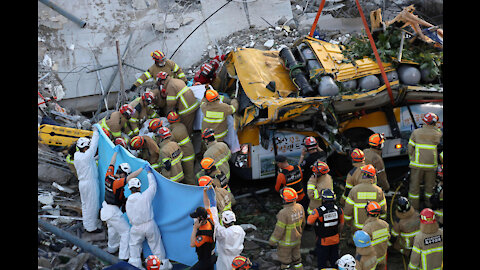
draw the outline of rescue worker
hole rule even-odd
[[[249,258],[239,255],[234,258],[231,264],[232,268],[232,270],[244,270],[252,268],[252,264]]]
[[[441,269],[443,264],[443,230],[439,228],[439,226],[436,220],[435,214],[431,208],[425,208],[420,213],[420,230],[415,237],[409,264],[407,269]]]
[[[359,230],[354,233],[353,238],[354,243],[356,247],[356,257],[355,255],[356,263],[355,270],[372,270],[376,269],[376,263],[377,259],[375,250],[371,244],[370,236],[364,230]]]
[[[317,141],[314,137],[310,136],[309,137],[305,137],[303,145],[305,145],[300,156],[298,163],[302,169],[303,177],[306,181],[302,181],[304,185],[304,190],[307,190],[307,182],[312,175],[312,167],[314,163],[318,160],[325,162],[326,160],[326,154],[318,145]],[[309,200],[308,201],[309,204]]]
[[[225,189],[218,187],[215,186],[211,177],[207,176],[203,176],[198,179],[198,186],[207,186],[211,185],[214,187],[216,202],[216,206],[218,214],[219,215],[225,211],[231,209],[231,205],[230,198],[227,191]]]
[[[174,78],[180,79],[186,83],[187,80],[183,71],[176,63],[169,59],[167,59],[164,53],[158,50],[156,50],[150,54],[155,63],[138,78],[128,91],[134,91],[137,87],[141,85],[146,81],[151,78],[156,79],[158,72],[166,72],[170,76]]]
[[[339,250],[340,234],[343,229],[344,223],[344,219],[343,210],[335,204],[335,195],[331,188],[327,188],[322,190],[321,191],[321,199],[322,205],[314,209],[307,219],[307,224],[314,225],[316,236],[316,244],[317,266],[319,270],[327,267],[327,262],[329,262],[331,267],[333,267],[339,258]]]
[[[126,200],[124,194],[124,188],[131,179],[136,177],[143,171],[143,167],[140,168],[132,173],[130,165],[127,163],[121,163],[114,175],[114,171],[116,159],[120,146],[116,145],[114,149],[114,154],[113,154],[105,176],[105,199],[102,203],[102,207],[100,213],[100,217],[102,221],[106,221],[108,230],[108,244],[107,251],[112,254],[119,250],[118,257],[123,260],[127,260],[129,257],[129,240],[130,226],[126,220],[122,215],[125,210],[125,204]]]
[[[165,72],[160,72],[157,77],[158,79],[157,83],[158,83],[161,90],[159,91],[166,93],[160,95],[166,95],[166,108],[165,112],[177,111],[180,116],[180,121],[187,127],[188,134],[192,134],[193,130],[193,127],[196,111],[199,107],[200,103],[196,98],[193,92],[182,80],[174,78],[170,76]]]
[[[209,128],[204,130],[203,131],[202,136],[202,140],[205,144],[207,148],[203,155],[203,159],[209,157],[213,159],[217,168],[223,173],[224,173],[227,178],[227,184],[230,178],[230,167],[228,162],[231,156],[231,152],[229,147],[223,142],[218,142],[215,138],[215,134],[213,130]]]
[[[207,84],[212,85],[213,83],[215,89],[217,89],[218,82],[216,82],[216,76],[217,70],[221,62],[226,60],[225,59],[227,58],[226,54],[222,54],[224,55],[218,55],[216,56],[207,63],[202,64],[200,68],[195,74],[194,78],[194,82],[198,82],[202,84]]]
[[[437,184],[435,185],[432,196],[430,198],[431,208],[435,213],[438,218],[437,222],[438,222],[440,227],[444,226],[443,225],[443,164],[442,164],[438,166],[437,171],[437,179],[439,180]]]
[[[300,203],[305,202],[301,200],[303,200],[305,196],[305,193],[303,189],[302,178],[303,180],[303,174],[299,165],[294,166],[289,164],[286,157],[282,155],[276,155],[275,160],[279,169],[276,180],[275,189],[278,193],[284,187],[289,187],[293,188],[296,192],[297,198],[296,202]]]
[[[382,270],[386,269],[387,264],[386,259],[387,254],[388,242],[390,238],[389,225],[386,221],[379,219],[379,215],[381,214],[382,210],[380,205],[374,201],[370,201],[365,208],[367,216],[367,218],[362,229],[363,231],[367,232],[371,240],[371,244],[374,248],[376,253],[377,263],[376,270]]]
[[[161,168],[163,164],[159,159],[160,155],[160,149],[156,142],[150,137],[146,135],[136,136],[131,139],[129,145],[130,149],[139,151],[137,157],[142,159],[148,161],[151,165],[156,171],[161,172]]]
[[[145,260],[145,262],[147,270],[159,270],[162,264],[162,262],[157,256],[153,255],[149,255]]]
[[[410,177],[408,197],[413,207],[418,210],[420,206],[420,184],[424,181],[424,189],[425,205],[429,207],[430,203],[429,198],[431,197],[435,183],[435,171],[438,165],[437,156],[437,146],[440,142],[443,133],[435,126],[439,118],[433,113],[426,113],[422,119],[425,124],[411,133],[408,145],[408,153],[410,161],[409,165],[410,169]]]
[[[321,194],[323,189],[328,189],[333,190],[333,182],[332,177],[327,173],[330,171],[329,167],[325,162],[317,160],[314,164],[311,170],[312,170],[313,174],[308,181],[307,188],[307,194],[310,200],[310,202],[307,210],[308,214],[312,214],[314,209],[319,208],[322,204],[322,199]]]
[[[160,116],[166,116],[167,112],[166,111],[166,97],[167,97],[165,89],[161,89],[159,81],[157,81],[156,84],[157,87],[150,90],[154,97],[153,102],[153,106],[156,110],[157,114]]]
[[[193,270],[213,270],[216,262],[217,258],[214,252],[215,244],[215,220],[218,220],[218,213],[216,207],[210,207],[210,201],[207,194],[207,190],[214,187],[211,185],[203,189],[203,195],[204,207],[199,207],[189,216],[194,219],[193,229],[190,240],[190,246],[195,248],[198,258],[198,262],[193,265],[190,269]]]
[[[155,118],[150,121],[149,122],[147,127],[148,131],[153,133],[155,134],[151,137],[158,145],[161,141],[161,140],[158,135],[158,129],[163,126],[163,121],[159,118]]]
[[[376,171],[376,184],[381,187],[384,192],[388,192],[390,188],[390,185],[388,181],[384,163],[382,156],[382,150],[384,146],[385,138],[384,133],[374,133],[369,138],[369,144],[370,148],[363,149],[365,161],[364,159],[365,164],[369,164],[373,165]]]
[[[160,127],[157,132],[160,140],[159,146],[160,152],[159,161],[161,165],[161,174],[165,177],[175,182],[183,182],[184,176],[183,169],[181,163],[181,159],[183,158],[183,154],[179,145],[175,142],[171,140],[171,133],[169,129],[165,127]]]
[[[120,107],[119,111],[112,112],[109,116],[105,117],[99,121],[100,126],[105,129],[109,131],[114,138],[118,138],[122,136],[122,132],[126,134],[129,138],[134,134],[130,127],[128,121],[133,114],[134,108],[127,104],[125,104]]]
[[[337,262],[337,264],[338,270],[356,270],[356,262],[355,258],[352,255],[348,254],[344,254]]]
[[[127,146],[126,142],[124,138],[118,137],[120,138],[116,138],[114,141],[114,145],[119,145],[125,148],[126,150]]]
[[[220,103],[218,91],[212,89],[208,89],[205,93],[206,102],[202,102],[200,106],[203,114],[202,126],[202,130],[209,128],[213,129],[215,133],[215,139],[220,142],[223,142],[228,130],[227,116],[235,113],[238,108],[238,102],[236,99],[232,99],[230,104]]]
[[[141,128],[143,124],[147,119],[151,119],[159,116],[158,115],[155,108],[154,109],[153,100],[156,98],[151,92],[147,91],[140,96],[134,99],[129,105],[134,108],[134,112],[130,118],[129,123],[130,127],[133,132],[133,135],[138,135]]]
[[[303,268],[302,260],[300,252],[301,239],[305,222],[305,213],[304,209],[301,205],[296,203],[298,196],[296,190],[290,187],[284,187],[280,192],[283,202],[283,208],[277,214],[277,221],[273,232],[269,239],[270,245],[274,246],[278,245],[277,250],[278,259],[281,263],[280,269],[289,269],[292,263],[294,268],[302,270]]]
[[[126,213],[131,225],[129,242],[130,256],[128,262],[129,263],[137,267],[142,267],[141,258],[142,247],[145,239],[153,255],[157,256],[164,264],[168,264],[169,260],[166,257],[166,253],[158,226],[155,222],[152,204],[157,188],[157,183],[153,174],[151,166],[149,164],[145,164],[143,168],[147,171],[148,187],[141,193],[141,181],[137,178],[132,178],[128,183],[128,187],[131,192],[126,201]]]
[[[216,267],[217,270],[230,270],[233,260],[242,252],[244,247],[243,244],[245,236],[245,232],[241,226],[235,224],[236,218],[235,213],[230,210],[227,210],[222,212],[221,214],[223,226],[217,222],[218,225],[215,233],[218,256]]]
[[[351,152],[350,156],[352,160],[352,164],[353,168],[349,171],[347,175],[346,180],[345,190],[340,200],[340,203],[343,208],[345,205],[345,201],[348,196],[349,193],[352,188],[359,183],[362,175],[361,171],[359,168],[365,165],[365,159],[364,152],[357,148]]]
[[[196,184],[195,179],[194,169],[195,155],[195,150],[192,142],[189,137],[190,133],[189,134],[184,124],[180,121],[180,117],[178,113],[174,111],[168,113],[167,119],[170,124],[169,128],[171,132],[173,141],[177,142],[181,149],[183,153],[183,157],[181,160],[181,162],[184,174],[184,182],[187,184],[194,185]]]
[[[224,189],[228,191],[228,195],[229,195],[232,206],[235,205],[236,202],[228,184],[228,180],[223,172],[221,172],[215,165],[215,161],[211,158],[207,157],[207,158],[202,159],[200,163],[201,169],[195,176],[197,180],[201,177],[205,175],[209,176],[213,179],[213,183],[215,187],[219,187]]]
[[[99,211],[100,207],[99,198],[99,188],[97,183],[98,177],[98,169],[96,163],[95,156],[98,147],[99,133],[96,127],[94,125],[92,139],[82,137],[77,140],[76,145],[80,151],[75,152],[74,157],[74,165],[77,172],[79,181],[78,185],[80,196],[82,213],[83,227],[87,232],[98,233],[102,231],[101,228],[102,224],[99,218]]]
[[[400,196],[397,200],[396,204],[395,215],[391,231],[391,237],[390,241],[393,245],[393,249],[397,250],[408,258],[410,255],[413,246],[413,242],[415,235],[419,232],[420,228],[420,217],[418,211],[414,209],[411,205],[409,201],[406,197]]]
[[[379,217],[386,219],[386,213],[387,209],[386,200],[382,189],[373,183],[373,180],[376,174],[375,168],[370,164],[361,167],[362,177],[359,184],[353,187],[346,200],[346,204],[344,210],[344,215],[347,225],[352,226],[353,233],[354,231],[362,229],[367,218],[366,212],[363,210],[369,201],[376,201],[381,206],[383,214]]]

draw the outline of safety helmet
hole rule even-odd
[[[244,269],[250,269],[252,265],[252,264],[249,259],[243,256],[239,255],[240,256],[237,256],[233,259],[232,264],[233,269],[243,270]]]
[[[147,104],[151,104],[153,101],[155,97],[154,96],[152,92],[146,91],[146,92],[142,94],[142,100],[146,102]]]
[[[209,139],[213,137],[214,139],[214,130],[210,128],[206,128],[202,133],[202,139]]]
[[[131,172],[131,168],[129,164],[127,163],[121,163],[118,168],[119,170],[127,174],[128,176]]]
[[[353,240],[356,247],[367,247],[371,245],[371,241],[370,237],[367,232],[366,232],[362,230],[358,230],[354,233]]]
[[[424,115],[422,119],[426,124],[431,125],[436,124],[438,122],[439,118],[436,114],[429,112]]]
[[[379,215],[380,215],[382,211],[381,207],[378,202],[374,201],[371,201],[370,203],[369,201],[365,207],[367,214],[374,216]]]
[[[236,217],[233,211],[229,210],[225,210],[227,211],[222,212],[222,220],[224,224],[228,224],[236,221]]]
[[[324,162],[319,160],[317,160],[312,167],[312,172],[316,175],[323,175],[327,174],[330,170],[328,165]]]
[[[206,186],[212,183],[213,183],[213,181],[211,177],[206,175],[201,177],[198,180],[198,185],[201,186]]]
[[[129,104],[125,104],[121,106],[119,110],[120,113],[129,116],[127,117],[131,117],[131,114],[132,116],[134,112],[134,108]]]
[[[215,164],[214,159],[210,158],[211,157],[206,157],[201,160],[200,164],[202,168],[202,169],[207,170],[211,169]]]
[[[149,122],[148,127],[148,131],[151,132],[156,132],[159,128],[163,126],[163,123],[161,119],[159,118],[154,118]]]
[[[304,144],[307,149],[308,150],[309,150],[313,149],[317,147],[317,143],[316,139],[312,136],[311,136],[304,138]]]
[[[365,166],[360,167],[362,173],[365,178],[372,178],[376,175],[376,171],[373,165],[369,164],[367,165],[363,165]]]
[[[160,138],[165,139],[169,138],[172,135],[169,128],[163,126],[159,128],[157,132],[158,133]]]
[[[327,188],[321,190],[321,197],[322,203],[329,202],[334,202],[336,198],[335,194],[331,189]]]
[[[423,224],[432,224],[436,222],[436,219],[435,214],[433,210],[429,208],[424,208],[420,213],[420,222]]]
[[[76,146],[81,149],[82,148],[90,146],[90,139],[85,137],[82,137],[78,139],[76,143]]]
[[[399,212],[403,213],[409,211],[411,207],[411,204],[407,197],[401,196],[397,199],[397,203],[396,208]]]
[[[284,201],[284,202],[288,203],[296,201],[298,197],[297,193],[295,190],[295,189],[289,187],[285,187],[281,190],[280,191],[280,195]]]
[[[214,73],[213,66],[209,63],[205,63],[201,65],[200,70],[201,75],[205,76],[206,77],[212,77],[213,73]]]
[[[180,121],[180,117],[178,113],[174,111],[172,111],[168,113],[167,118],[169,123],[175,123]]]
[[[103,126],[102,129],[106,136],[109,138],[111,137],[111,133],[109,132],[110,131],[105,128]]]
[[[158,73],[157,76],[156,75],[158,81],[165,80],[167,79],[169,75],[168,74],[167,72],[162,71]]]
[[[138,135],[134,137],[133,137],[130,142],[129,144],[131,149],[136,150],[140,149],[143,146],[144,142],[144,138],[142,136]]]
[[[116,138],[114,141],[114,145],[120,145],[124,147],[125,149],[127,146],[126,142],[123,138],[119,137],[120,138]]]
[[[156,270],[161,268],[159,267],[163,264],[161,260],[155,255],[149,255],[145,260],[145,262],[147,270]]]
[[[164,60],[165,58],[165,54],[162,52],[158,50],[155,50],[155,51],[151,53],[151,57],[152,57],[154,61],[158,61],[160,62]]]
[[[338,267],[338,270],[355,270],[356,262],[355,258],[351,255],[349,254],[345,254],[339,259],[338,259],[336,263]]]
[[[443,164],[440,164],[437,168],[437,176],[441,177],[443,180]]]
[[[212,102],[218,99],[219,97],[219,95],[217,91],[212,89],[208,89],[207,91],[206,89],[205,95],[205,99],[206,97],[207,101]]]
[[[128,181],[128,187],[129,189],[134,188],[139,188],[141,187],[141,183],[140,179],[136,178],[133,178]]]
[[[379,149],[383,148],[383,146],[385,139],[384,133],[374,133],[376,134],[372,134],[369,138],[369,145],[373,147],[379,148]]]
[[[357,148],[356,148],[352,151],[351,156],[352,160],[355,162],[363,162],[365,160],[365,156],[363,151]]]

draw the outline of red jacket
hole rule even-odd
[[[216,77],[216,71],[218,68],[220,64],[220,62],[225,60],[226,59],[226,55],[224,53],[222,56],[218,55],[216,56],[211,60],[208,62],[212,65],[213,69],[213,76],[211,77],[210,78],[203,75],[199,69],[195,74],[194,79],[195,82],[199,82],[202,84],[212,84],[213,81]]]

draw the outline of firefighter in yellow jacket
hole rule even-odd
[[[410,255],[413,245],[415,235],[419,232],[420,228],[420,217],[419,212],[412,207],[409,201],[406,197],[400,196],[397,200],[395,212],[395,218],[393,218],[393,224],[391,230],[391,236],[390,243],[392,243],[394,249],[397,250],[408,258]]]
[[[152,168],[154,168],[158,172],[162,172],[160,171],[162,164],[159,160],[160,150],[156,142],[149,136],[144,135],[142,136],[136,136],[132,138],[129,144],[130,148],[131,149],[140,151],[137,157],[145,160],[149,162]]]
[[[210,176],[213,180],[215,187],[219,187],[225,189],[228,193],[229,196],[233,206],[236,202],[234,197],[228,184],[228,180],[225,174],[219,170],[216,166],[213,158],[207,157],[202,159],[200,163],[201,169],[195,176],[195,178],[197,181],[203,176]]]
[[[329,189],[333,190],[333,182],[332,178],[328,173],[330,170],[326,163],[318,160],[312,165],[312,170],[313,174],[308,181],[307,186],[307,194],[310,200],[309,206],[308,207],[307,212],[310,216],[313,212],[313,210],[321,206],[322,204],[322,200],[321,193],[323,189]]]
[[[228,146],[223,142],[218,142],[215,138],[215,134],[213,130],[208,128],[203,131],[202,135],[202,139],[206,146],[207,150],[203,153],[203,158],[211,157],[210,158],[214,159],[216,167],[222,172],[224,173],[227,178],[228,182],[230,178],[230,169],[229,160],[231,156],[231,152]]]
[[[230,196],[228,195],[228,191],[220,187],[215,186],[211,177],[206,175],[201,177],[198,180],[198,186],[207,186],[212,185],[215,191],[216,205],[218,211],[218,215],[221,216],[222,213],[227,210],[231,210],[232,204],[231,206]]]
[[[386,221],[379,219],[379,215],[381,214],[382,210],[380,205],[377,202],[373,201],[369,202],[365,208],[367,216],[368,216],[366,220],[362,229],[363,231],[367,232],[371,239],[371,243],[375,250],[377,259],[376,264],[377,262],[376,269],[378,270],[382,270],[386,269],[386,265],[387,263],[386,259],[388,246],[388,242],[390,238],[389,225]]]
[[[384,163],[382,156],[382,150],[384,146],[385,137],[383,133],[374,133],[369,138],[369,144],[370,148],[367,148],[363,150],[365,158],[365,164],[372,164],[376,170],[376,174],[377,180],[376,184],[381,187],[384,192],[388,192],[390,188],[389,182],[388,181]]]
[[[413,131],[408,142],[408,153],[410,161],[409,167],[411,172],[410,177],[408,197],[413,207],[418,210],[420,205],[420,186],[421,182],[424,182],[424,188],[425,202],[426,206],[430,206],[429,198],[431,197],[435,183],[436,174],[435,174],[438,163],[437,160],[437,146],[440,142],[443,133],[435,126],[438,120],[438,116],[432,113],[426,113],[422,119],[426,125]]]
[[[297,197],[297,192],[292,188],[286,187],[281,190],[280,194],[284,203],[283,208],[277,214],[277,221],[273,232],[269,240],[270,245],[274,246],[278,245],[277,250],[278,259],[281,263],[280,269],[289,269],[292,264],[294,268],[302,270],[303,268],[302,260],[300,252],[301,239],[305,222],[305,213],[304,209],[300,204],[296,203]]]
[[[164,164],[161,168],[161,174],[165,177],[175,182],[180,182],[184,179],[184,175],[183,170],[181,163],[181,159],[183,158],[183,154],[179,145],[175,142],[171,140],[172,135],[169,129],[165,127],[160,127],[157,132],[160,139],[160,145],[159,143],[160,153],[160,162]]]
[[[186,83],[187,81],[184,73],[180,67],[176,63],[169,59],[167,59],[164,53],[158,50],[151,52],[151,56],[154,61],[153,65],[139,77],[128,91],[133,91],[139,86],[149,79],[152,78],[155,80],[158,73],[161,72],[166,72],[172,77],[180,79]]]
[[[366,231],[359,230],[354,233],[353,238],[356,248],[356,253],[355,258],[356,262],[355,269],[358,270],[375,270],[377,262],[376,253],[374,247],[372,246],[370,237]]]
[[[365,158],[364,153],[361,149],[355,148],[350,155],[351,156],[353,168],[348,172],[346,179],[346,183],[344,192],[340,200],[340,204],[344,207],[346,198],[347,198],[350,191],[353,187],[359,183],[362,175],[360,168],[361,167],[365,165]]]
[[[219,95],[216,90],[208,89],[205,93],[205,98],[206,102],[202,102],[200,107],[202,111],[203,115],[202,126],[202,130],[209,128],[213,129],[215,133],[215,137],[218,142],[223,142],[228,130],[227,116],[235,113],[238,108],[238,102],[235,98],[231,100],[231,105],[224,103],[220,103]]]
[[[368,202],[375,201],[381,206],[383,214],[379,217],[386,219],[386,213],[387,209],[386,200],[383,191],[377,185],[373,184],[373,180],[376,174],[375,169],[370,163],[360,168],[362,172],[362,178],[361,183],[353,187],[346,200],[346,204],[344,210],[344,217],[347,225],[352,226],[352,231],[359,230],[363,228],[367,216],[364,209]]]
[[[187,127],[188,134],[192,134],[196,110],[199,108],[200,102],[196,98],[193,92],[182,80],[174,78],[170,76],[165,72],[160,72],[157,76],[157,84],[159,85],[161,93],[164,92],[166,95],[166,113],[173,111],[177,111],[180,116],[180,121]]]
[[[155,107],[154,108],[153,102],[156,97],[149,91],[147,91],[140,96],[136,98],[128,104],[134,108],[134,112],[132,116],[131,116],[129,120],[129,124],[135,136],[139,134],[140,129],[141,129],[144,122],[148,119],[159,117]]]
[[[119,111],[112,112],[110,116],[106,117],[99,121],[100,126],[105,129],[109,131],[113,138],[118,138],[122,137],[122,132],[124,132],[127,136],[131,137],[133,135],[133,131],[130,127],[128,121],[134,112],[134,108],[128,104],[125,104],[120,107]]]
[[[418,269],[426,270],[435,269],[441,269],[443,265],[443,230],[440,229],[435,217],[433,210],[429,208],[425,208],[420,213],[420,231],[415,237],[409,264],[407,268],[411,270]]]

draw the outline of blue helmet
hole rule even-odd
[[[367,247],[371,245],[371,240],[369,235],[365,231],[359,230],[354,233],[353,240],[356,247]]]

